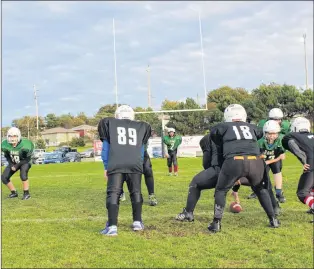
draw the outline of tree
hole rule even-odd
[[[73,147],[81,147],[85,146],[85,143],[84,138],[80,137],[78,138],[73,138],[70,143],[70,146]]]
[[[60,121],[59,119],[55,114],[51,113],[46,115],[45,120],[46,128],[50,129],[53,128],[60,126]]]
[[[69,129],[74,127],[73,124],[73,118],[74,118],[70,113],[68,114],[64,114],[59,117],[60,125],[60,126],[64,128]]]
[[[46,148],[46,144],[44,140],[42,139],[38,139],[36,143],[35,142],[36,145],[34,146],[38,149],[45,149]]]
[[[14,119],[12,122],[12,126],[14,126],[20,129],[22,137],[28,137],[26,138],[36,137],[37,135],[37,117],[25,116],[19,119]],[[42,131],[45,125],[45,122],[43,117],[39,117],[38,121],[39,131],[38,129],[39,134],[38,135],[40,134],[40,131]]]
[[[300,100],[299,105],[299,113],[301,113],[308,117],[312,118],[313,120],[314,114],[314,93],[312,89],[308,89],[302,92]]]
[[[135,114],[135,119],[141,121],[143,121],[149,123],[154,131],[159,135],[161,135],[161,131],[162,125],[161,121],[156,113],[146,113],[144,114]],[[144,109],[140,107],[136,107],[134,110],[135,112],[148,111],[154,111],[150,108]]]
[[[88,124],[88,118],[85,114],[84,112],[79,112],[81,113],[78,113],[77,117],[75,117],[83,121],[84,123],[82,124]]]

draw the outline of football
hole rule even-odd
[[[242,209],[241,205],[235,202],[232,202],[230,205],[229,210],[230,208],[230,212],[235,213],[239,213],[243,210]]]

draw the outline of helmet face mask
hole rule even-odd
[[[269,144],[272,144],[278,137],[281,130],[280,126],[278,122],[274,120],[270,120],[266,122],[263,127],[264,136]]]
[[[168,131],[169,136],[173,137],[175,134],[175,129],[173,128],[168,128],[167,133]]]
[[[16,145],[20,142],[21,138],[21,133],[19,129],[15,127],[12,127],[8,130],[7,135],[7,140],[9,144]]]
[[[269,132],[265,133],[265,137],[267,141],[269,144],[273,144],[274,141],[279,137],[279,133],[270,132],[268,133]]]
[[[133,120],[135,119],[135,115],[134,111],[130,106],[126,105],[122,105],[116,109],[115,114],[115,118],[118,119],[124,119]]]
[[[237,121],[246,122],[247,118],[247,114],[246,111],[243,106],[242,106],[238,104],[231,104],[225,109],[224,114],[224,118],[225,122],[233,122]]]

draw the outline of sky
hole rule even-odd
[[[305,78],[303,34],[306,32],[308,72],[308,83],[313,89],[313,2],[240,1],[204,2],[189,1],[159,2],[155,1],[121,2],[74,1],[70,2],[26,1],[2,2],[2,126],[9,126],[13,119],[28,115],[36,115],[33,84],[36,84],[40,117],[49,113],[62,114],[83,112],[92,117],[102,105],[115,103],[115,80],[113,34],[113,17],[115,21],[115,42],[117,70],[118,102],[126,105],[148,107],[148,77],[147,66],[150,65],[150,85],[153,110],[158,110],[163,100],[184,100],[188,97],[194,98],[204,105],[205,99],[198,10],[201,18],[206,91],[210,91],[224,85],[252,90],[262,83],[286,83],[304,87]]]

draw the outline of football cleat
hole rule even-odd
[[[280,224],[280,222],[277,218],[273,217],[275,218],[270,218],[269,221],[269,226],[272,228],[279,228]]]
[[[247,198],[248,199],[253,199],[257,198],[257,195],[255,193],[251,193]]]
[[[22,199],[23,200],[27,200],[31,198],[30,194],[29,193],[25,194],[24,192]]]
[[[208,227],[209,232],[214,233],[220,232],[221,230],[221,221],[217,220],[218,221],[213,221]]]
[[[309,214],[314,214],[314,209],[311,209],[310,207],[310,209],[305,212]]]
[[[117,230],[117,226],[115,225],[109,226],[109,224],[107,221],[106,226],[103,230],[101,230],[100,234],[108,236],[116,236],[118,235]]]
[[[172,173],[168,173],[168,176],[172,176]]]
[[[184,221],[186,220],[190,222],[194,221],[194,217],[192,212],[187,212],[185,208],[183,208],[183,212],[178,214],[175,219],[180,221]]]
[[[178,172],[176,172],[175,171],[174,176],[178,176]]]
[[[286,202],[286,198],[284,196],[282,191],[280,194],[276,194],[276,196],[277,200],[281,203],[285,203]]]
[[[125,201],[126,199],[124,191],[120,196],[119,199],[121,201]]]
[[[278,201],[277,200],[277,205],[274,209],[275,216],[279,216],[281,212],[281,209]]]
[[[154,194],[150,194],[152,195],[149,195],[149,205],[152,206],[156,206],[158,202],[155,195]]]
[[[12,194],[8,195],[8,198],[14,198],[18,197],[18,193],[16,192],[14,193],[10,193]]]
[[[144,230],[144,225],[142,221],[134,221],[132,225],[133,231],[140,231]]]

